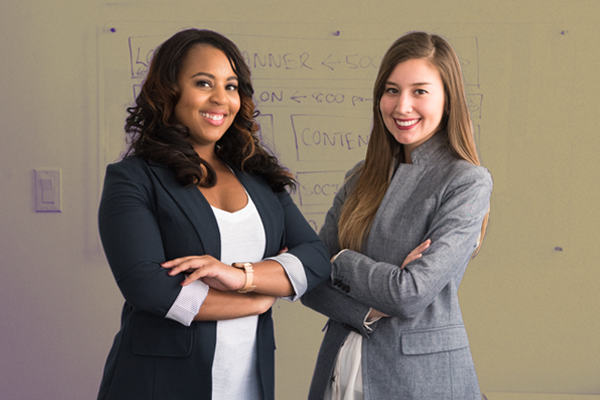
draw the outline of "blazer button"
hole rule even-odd
[[[349,286],[345,285],[344,284],[344,289],[343,287],[344,292],[348,293],[350,290]]]
[[[338,286],[339,282],[339,279],[335,278],[333,281],[333,285],[336,286]]]

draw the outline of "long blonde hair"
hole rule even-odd
[[[412,32],[397,39],[384,55],[375,83],[373,95],[373,126],[364,163],[355,173],[361,173],[358,182],[343,206],[338,226],[340,247],[361,252],[363,244],[371,228],[374,218],[389,185],[389,174],[395,156],[400,155],[402,148],[385,126],[380,110],[380,102],[388,78],[398,64],[411,59],[424,59],[438,69],[444,86],[445,100],[444,116],[441,122],[441,129],[446,131],[450,151],[458,158],[465,160],[475,165],[480,165],[473,135],[473,127],[467,104],[460,65],[457,55],[447,41],[437,35],[420,32]],[[483,221],[480,238],[475,254],[479,251],[485,234],[489,214],[489,210]]]

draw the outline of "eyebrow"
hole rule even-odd
[[[427,82],[417,82],[413,83],[409,86],[420,86],[429,85],[433,85],[433,83]],[[390,81],[389,81],[385,84],[396,86],[400,86],[395,83]]]
[[[208,73],[202,72],[198,72],[190,77],[190,79],[192,79],[198,76],[205,76],[211,79],[215,79],[217,78],[213,75]],[[238,80],[238,77],[234,75],[227,78],[227,81],[236,80]]]

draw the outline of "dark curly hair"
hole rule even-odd
[[[292,174],[281,166],[276,157],[266,150],[256,134],[259,128],[255,120],[258,115],[252,98],[254,91],[251,83],[250,70],[236,45],[224,36],[209,30],[188,29],[179,32],[160,45],[153,58],[145,81],[134,106],[127,109],[129,115],[126,120],[125,130],[128,136],[129,147],[124,157],[134,155],[143,159],[161,163],[174,171],[178,182],[185,186],[196,185],[211,187],[216,184],[216,175],[213,168],[195,152],[189,141],[189,129],[176,121],[174,117],[174,109],[180,97],[180,91],[177,83],[180,70],[190,49],[199,44],[206,44],[221,50],[227,57],[238,79],[238,87],[241,105],[233,123],[222,137],[216,144],[216,152],[219,157],[227,159],[242,171],[262,176],[269,184],[274,191],[283,191],[287,185],[295,190],[295,181]]]

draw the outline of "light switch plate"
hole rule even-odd
[[[51,169],[39,170],[35,169],[35,198],[36,212],[61,212],[61,171],[58,169]]]

